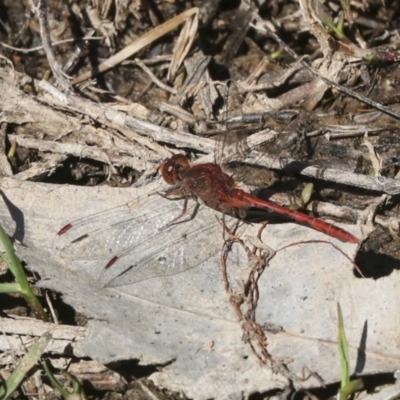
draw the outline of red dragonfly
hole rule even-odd
[[[182,236],[181,224],[172,222],[182,222],[181,217],[184,213],[193,214],[193,201],[188,208],[188,198],[199,198],[208,206],[223,213],[243,216],[243,212],[252,207],[269,210],[345,242],[358,243],[358,239],[348,232],[331,224],[300,212],[291,210],[266,200],[259,199],[237,188],[234,179],[222,171],[221,167],[214,163],[199,164],[191,166],[186,156],[176,155],[162,162],[160,171],[167,184],[175,185],[165,193],[165,197],[178,196],[185,199],[182,212],[176,219],[171,219],[181,202],[173,201],[162,204],[162,198],[144,199],[143,208],[139,207],[136,201],[69,223],[58,232],[53,244],[56,251],[63,258],[77,260],[106,260],[99,279],[102,285],[108,287],[122,286],[160,276],[173,275],[195,267],[219,252],[222,244],[210,240],[213,230],[220,230],[220,224],[196,217],[190,220],[190,228]]]
[[[258,198],[238,188],[233,178],[227,174],[223,172],[220,166],[214,163],[208,163],[191,166],[189,161],[186,156],[178,154],[164,161],[160,168],[161,173],[166,183],[177,186],[166,193],[166,195],[176,194],[185,197],[184,213],[187,200],[191,197],[200,198],[206,205],[223,213],[231,213],[235,211],[250,208],[267,209],[290,219],[345,242],[358,243],[358,239],[350,233],[334,225],[317,218],[308,216],[308,215],[298,211],[292,210],[269,201]],[[244,215],[240,211],[238,215]]]

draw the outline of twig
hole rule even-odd
[[[45,80],[41,80],[37,85],[49,93],[55,98],[59,101],[65,104],[69,104],[69,98],[67,94],[60,91],[55,87]]]
[[[354,269],[358,272],[361,277],[366,278],[360,269],[350,256],[349,257],[346,253],[333,243],[325,240],[304,240],[306,241],[302,241],[288,244],[283,246],[276,250],[276,254],[277,253],[291,247],[299,245],[308,244],[312,244],[323,243],[331,246],[337,250],[339,252],[353,265]]]
[[[50,312],[52,316],[52,319],[55,324],[59,324],[59,321],[56,313],[53,306],[51,299],[47,290],[46,289],[44,295],[45,293],[46,302],[48,306]]]
[[[6,141],[6,131],[7,123],[4,123],[0,125],[0,142],[1,140],[0,149],[0,163],[1,175],[4,176],[12,176],[13,172],[8,160],[5,149]]]
[[[133,60],[137,66],[138,66],[149,76],[153,83],[154,83],[162,89],[174,95],[176,95],[178,91],[175,89],[170,87],[159,80],[153,73],[141,60],[137,59]]]
[[[28,53],[38,51],[44,49],[43,45],[28,49],[24,48],[20,48],[12,46],[0,41],[0,46],[2,46],[11,50],[27,54]],[[52,43],[52,47],[57,46],[63,44],[72,42],[76,42],[90,40],[101,40],[104,38],[103,36],[99,37],[92,37],[88,36],[88,37],[77,38],[73,38],[67,39]]]
[[[68,77],[63,71],[56,59],[52,48],[51,41],[48,19],[47,10],[47,0],[40,0],[38,6],[40,27],[40,31],[44,49],[51,69],[57,81],[64,90],[70,91],[70,84],[67,78]]]
[[[132,156],[124,156],[115,151],[109,151],[105,149],[98,148],[75,143],[64,143],[35,139],[31,137],[26,137],[19,135],[9,135],[9,140],[14,140],[21,146],[27,148],[37,149],[41,151],[48,151],[54,153],[67,154],[82,158],[85,157],[99,161],[112,166],[114,165],[127,166],[137,170],[143,170],[143,162]]]
[[[361,188],[373,191],[376,191],[393,195],[400,194],[400,184],[399,180],[383,177],[379,178],[362,175],[347,171],[338,170],[330,168],[318,168],[307,163],[288,158],[279,158],[275,156],[271,156],[263,152],[255,150],[250,151],[245,158],[237,161],[244,162],[255,165],[259,165],[278,170],[285,170],[291,173],[323,180]],[[255,140],[256,146],[260,144],[256,133],[248,139],[248,148],[252,149],[256,147],[251,143]],[[236,161],[238,156],[236,154],[236,160],[232,157],[231,161]]]

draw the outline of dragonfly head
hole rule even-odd
[[[186,156],[179,154],[167,159],[162,163],[160,167],[160,171],[162,175],[165,182],[171,185],[174,185],[181,181],[184,174],[190,167],[190,163]]]

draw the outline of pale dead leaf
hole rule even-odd
[[[367,138],[367,135],[364,136],[364,144],[367,146],[368,152],[376,178],[381,176],[380,172],[382,167],[383,161],[379,154],[376,152],[374,147]]]
[[[187,19],[178,39],[173,52],[173,57],[169,69],[167,77],[168,81],[173,81],[177,71],[185,59],[192,45],[196,35],[198,27],[198,21],[199,17],[198,13],[193,15],[193,18]]]

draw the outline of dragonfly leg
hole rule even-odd
[[[172,225],[183,223],[192,220],[196,215],[198,211],[200,205],[197,201],[195,206],[193,210],[193,211],[189,217],[189,218],[182,219],[182,218],[187,212],[187,206],[189,199],[188,197],[185,197],[182,211],[178,216],[174,218],[169,222],[162,228],[160,229],[164,229],[171,226]],[[168,199],[171,200],[178,200],[176,199]]]
[[[179,189],[179,188],[174,187],[164,192],[156,192],[150,193],[148,194],[149,198],[151,196],[158,195],[166,199],[167,199],[171,200],[171,196],[176,196],[179,198],[185,198],[185,195],[184,197]]]

